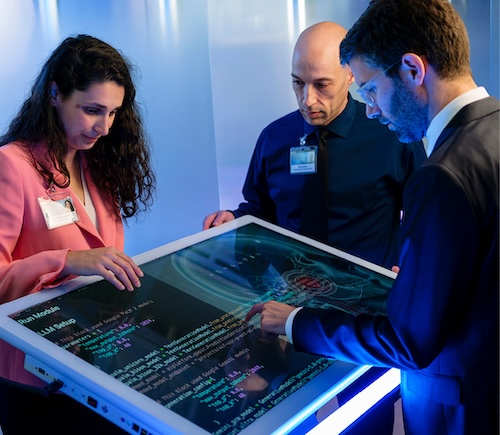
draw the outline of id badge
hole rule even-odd
[[[318,147],[314,145],[309,146],[304,146],[294,147],[290,148],[290,174],[312,174],[317,172],[317,165]]]
[[[79,219],[72,198],[66,193],[60,193],[60,194],[43,197],[39,197],[38,200],[41,210],[48,228],[50,230],[77,222]]]

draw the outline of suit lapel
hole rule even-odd
[[[499,111],[499,101],[492,97],[489,97],[470,104],[462,108],[452,119],[445,128],[436,142],[435,150],[444,143],[451,133],[461,126],[462,126],[472,121],[488,115],[496,111]]]

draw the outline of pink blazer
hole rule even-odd
[[[62,189],[57,188],[55,193],[66,192],[72,197],[79,218],[79,222],[50,230],[48,229],[37,199],[48,195],[48,187],[33,167],[25,150],[17,143],[13,143],[0,147],[0,190],[2,197],[0,205],[0,303],[12,300],[47,287],[52,287],[61,283],[58,275],[64,266],[67,250],[81,250],[100,247],[113,246],[120,250],[124,249],[124,234],[122,221],[118,210],[113,205],[108,197],[99,191],[85,170],[87,185],[96,210],[99,232],[95,228],[79,200],[70,188]],[[44,156],[46,148],[45,143],[39,143],[37,150],[38,156]]]
[[[97,231],[77,197],[69,188],[63,189],[56,188],[56,192],[66,192],[72,197],[80,222],[49,230],[38,202],[38,197],[47,197],[48,187],[32,165],[25,149],[16,142],[0,147],[0,192],[2,196],[0,204],[0,304],[40,290],[44,288],[53,287],[73,277],[69,276],[62,278],[58,276],[64,266],[67,251],[112,246],[123,251],[124,243],[123,225],[118,209],[113,206],[109,197],[98,190],[84,166],[85,179],[96,210],[99,232]],[[24,357],[23,353],[0,340],[0,376],[19,382],[35,385],[43,383],[23,369]],[[43,142],[36,147],[38,158],[45,155],[46,146]]]

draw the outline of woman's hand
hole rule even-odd
[[[112,247],[105,247],[86,250],[74,251],[69,251],[66,257],[66,263],[61,275],[99,275],[111,283],[120,290],[126,289],[130,291],[137,287],[141,286],[140,279],[144,274],[131,258],[122,252]]]

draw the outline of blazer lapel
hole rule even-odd
[[[499,101],[492,97],[489,97],[470,104],[462,108],[452,119],[445,128],[436,142],[435,150],[444,143],[453,131],[463,125],[499,110]]]
[[[99,239],[104,246],[114,246],[116,242],[116,230],[117,226],[116,221],[121,219],[111,207],[110,201],[106,201],[105,194],[100,192],[90,176],[86,166],[86,159],[82,156],[82,162],[84,166],[84,172],[86,179],[86,183],[96,211],[99,232],[90,220],[85,210],[83,210],[82,217],[78,225],[83,229]]]
[[[63,190],[53,185],[54,193],[71,192],[73,200],[79,219],[76,225],[90,237],[95,239],[93,244],[89,241],[92,246],[114,246],[121,247],[123,237],[118,233],[121,227],[121,218],[117,211],[113,210],[111,202],[103,191],[101,193],[89,175],[85,153],[81,153],[83,171],[86,183],[96,211],[99,232],[90,219],[84,207],[76,195],[68,188]],[[47,146],[45,142],[40,142],[34,149],[34,153],[37,159],[45,162],[48,167],[54,166],[47,156]],[[63,176],[54,170],[54,176],[64,182]],[[51,186],[46,186],[47,189]]]

